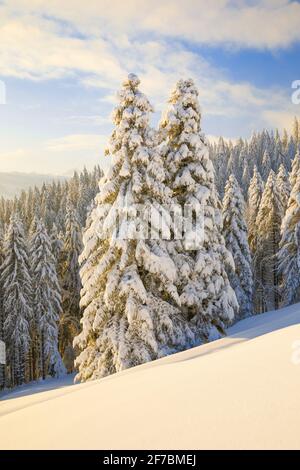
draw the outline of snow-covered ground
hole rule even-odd
[[[5,390],[0,392],[0,400],[5,400],[12,399],[43,392],[68,386],[74,385],[74,379],[76,374],[68,374],[58,379],[48,378],[45,380],[41,379],[35,382],[31,382],[27,384],[18,387],[12,390]],[[0,410],[1,408],[1,402],[0,404]]]
[[[226,338],[122,372],[101,380],[69,387],[70,379],[57,382],[55,390],[39,391],[40,383],[4,396],[0,404],[0,449],[212,449],[216,448],[251,449],[300,449],[300,304],[288,308],[247,319],[230,328]]]

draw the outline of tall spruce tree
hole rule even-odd
[[[255,271],[257,284],[256,297],[256,304],[258,312],[262,312],[277,309],[279,305],[280,296],[279,295],[279,278],[278,278],[276,257],[279,245],[280,237],[280,230],[282,219],[282,204],[276,183],[276,174],[271,169],[262,197],[256,221],[257,231],[257,248],[255,256]]]
[[[59,316],[62,310],[61,303],[60,287],[58,282],[54,256],[51,250],[51,242],[43,222],[37,219],[35,230],[31,239],[30,256],[34,290],[33,301],[35,340],[38,346],[37,351],[37,363],[41,365],[41,373],[44,380],[48,374],[58,377],[66,372],[60,355],[58,351],[58,334]],[[34,377],[37,378],[37,373]]]
[[[293,130],[293,138],[296,145],[297,146],[300,142],[300,129],[299,122],[296,116],[294,117]]]
[[[20,385],[26,381],[29,377],[28,364],[28,355],[31,341],[30,334],[30,324],[32,320],[32,284],[26,242],[22,224],[18,215],[14,214],[11,219],[6,235],[4,243],[4,261],[1,268],[1,284],[3,288],[4,337],[7,345],[8,377],[8,381],[11,386]]]
[[[248,233],[245,218],[245,202],[241,190],[235,177],[231,175],[226,184],[223,202],[223,232],[227,248],[231,253],[235,262],[235,270],[230,267],[228,270],[228,274],[231,285],[234,288],[239,305],[239,310],[238,317],[241,318],[251,315],[253,311],[253,307],[252,303],[253,297],[253,281],[252,264],[250,250],[248,242]]]
[[[223,197],[225,184],[226,182],[228,162],[229,158],[229,154],[227,146],[223,138],[220,136],[217,147],[215,160],[214,164],[217,177],[216,180],[216,186],[220,197]]]
[[[170,186],[174,193],[173,201],[181,207],[183,214],[186,207],[201,207],[203,222],[203,236],[197,247],[190,250],[185,241],[176,240],[169,244],[169,250],[180,274],[178,288],[182,305],[186,318],[196,325],[199,339],[207,339],[212,336],[216,326],[220,332],[233,320],[235,311],[238,307],[236,297],[230,285],[226,272],[226,267],[234,264],[231,256],[227,249],[221,232],[222,222],[221,206],[215,186],[213,165],[209,157],[207,144],[204,136],[201,132],[201,115],[197,89],[192,80],[179,80],[169,100],[169,106],[161,123],[161,131],[165,138],[165,146],[162,150],[169,173]],[[220,157],[222,164],[225,157],[222,152]],[[225,148],[221,140],[218,148]]]
[[[276,178],[276,183],[279,195],[279,197],[282,203],[282,219],[284,216],[286,211],[289,198],[291,190],[291,186],[289,180],[287,172],[283,164],[281,164],[278,171]]]
[[[0,340],[4,342],[5,341],[4,332],[4,317],[5,319],[3,308],[3,286],[0,277]],[[1,226],[0,233],[0,274],[1,272],[1,267],[3,263],[4,259],[4,254],[3,250],[4,246],[3,247],[4,241],[4,234]],[[4,388],[5,386],[5,366],[4,364],[0,364],[0,390]]]
[[[61,274],[62,290],[62,305],[63,311],[60,322],[60,351],[63,356],[66,349],[72,346],[73,339],[80,329],[80,300],[81,282],[79,272],[79,259],[82,249],[82,228],[79,221],[78,213],[71,200],[69,199],[66,210],[65,225],[66,229],[64,243],[62,258]],[[74,191],[74,183],[71,190]]]
[[[298,173],[298,178],[294,175],[296,179],[289,199],[286,213],[281,225],[281,237],[279,249],[277,257],[278,259],[278,271],[282,278],[281,289],[283,305],[288,305],[299,300],[300,296],[300,223],[300,169]]]
[[[249,244],[252,254],[255,254],[256,250],[257,242],[257,233],[256,220],[264,188],[264,184],[256,166],[255,165],[252,179],[251,179],[248,191],[247,217],[248,234]]]
[[[262,166],[262,176],[264,180],[265,181],[266,181],[272,168],[272,163],[270,154],[268,150],[266,149],[263,155]]]
[[[299,174],[300,168],[300,151],[298,150],[293,160],[292,159],[292,164],[291,171],[289,176],[289,180],[291,188],[293,188],[295,184]]]
[[[56,224],[53,224],[50,233],[50,237],[51,247],[52,253],[55,259],[57,267],[59,265],[63,250],[64,244],[63,240],[63,236],[60,232],[59,234]]]

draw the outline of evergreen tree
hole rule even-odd
[[[115,128],[111,136],[107,154],[112,157],[113,163],[104,180],[97,198],[95,207],[89,218],[88,227],[84,235],[84,249],[81,259],[82,264],[81,275],[83,285],[81,303],[84,312],[82,321],[83,331],[74,339],[74,345],[80,348],[82,352],[76,360],[80,370],[76,380],[87,380],[104,376],[184,348],[193,340],[193,335],[180,316],[179,299],[174,282],[176,278],[176,267],[168,255],[165,241],[160,237],[137,237],[131,231],[132,227],[148,228],[148,208],[159,208],[160,203],[167,202],[171,193],[164,184],[165,177],[162,160],[154,147],[155,142],[153,133],[149,127],[149,113],[153,110],[147,99],[138,89],[139,79],[130,73],[119,94],[119,103],[114,113]],[[120,217],[117,228],[115,214]]]
[[[22,224],[18,215],[14,214],[11,219],[4,243],[4,261],[1,268],[1,284],[3,288],[4,337],[7,346],[8,378],[9,382],[12,386],[19,385],[25,382],[28,376],[28,355],[31,340],[30,335],[30,323],[32,319],[32,285],[26,243]]]
[[[297,301],[299,301],[300,275],[300,171],[291,192],[286,213],[282,223],[280,244],[277,259],[278,257],[278,271],[282,278],[281,289],[283,305],[288,305]]]
[[[51,243],[44,224],[40,221],[36,221],[36,228],[31,240],[31,251],[30,255],[33,278],[34,292],[33,300],[34,314],[34,320],[36,335],[36,342],[39,346],[39,357],[41,364],[42,376],[44,380],[47,375],[59,376],[66,372],[60,355],[58,351],[58,330],[59,316],[61,312],[61,299],[55,264],[55,259],[51,251]]]
[[[242,185],[244,194],[246,195],[248,190],[251,179],[251,174],[248,160],[245,161],[245,163],[242,178]]]
[[[300,151],[298,150],[293,160],[292,161],[292,165],[291,172],[289,178],[291,188],[293,188],[297,180],[299,174],[300,168]]]
[[[249,250],[247,227],[245,221],[245,202],[241,190],[235,177],[231,175],[226,183],[225,194],[223,201],[223,232],[227,248],[232,254],[235,264],[235,270],[228,268],[228,274],[231,285],[234,288],[239,305],[239,319],[252,314],[253,280],[250,249]]]
[[[276,183],[276,178],[275,173],[271,170],[263,193],[256,221],[257,233],[257,247],[255,259],[255,269],[257,285],[256,298],[256,305],[259,312],[262,312],[277,309],[279,305],[279,286],[276,262],[276,257],[279,245],[280,237],[281,216],[283,211],[282,204]]]
[[[226,174],[233,174],[235,171],[236,160],[235,159],[236,154],[234,152],[232,146],[232,142],[230,148],[228,163],[227,164]]]
[[[217,185],[217,190],[221,198],[223,196],[227,174],[228,158],[229,160],[228,150],[225,143],[224,139],[220,136],[218,143],[216,156],[214,165],[217,177],[216,179]]]
[[[296,147],[300,142],[300,135],[299,122],[297,118],[297,117],[294,118],[293,129],[293,137]]]
[[[270,155],[268,151],[269,150],[265,150],[263,157],[262,164],[262,176],[264,180],[265,181],[266,181],[272,168],[272,163]]]
[[[79,216],[81,225],[83,227],[85,226],[87,214],[92,202],[98,191],[95,191],[95,187],[93,186],[92,177],[85,168],[79,177],[79,191],[78,212]]]
[[[3,287],[0,278],[0,340],[4,342],[5,341],[4,332],[4,322],[3,299]],[[4,388],[5,386],[5,366],[4,364],[0,364],[0,390]],[[3,245],[4,241],[3,237],[4,237],[2,229],[0,231],[0,266],[2,266],[4,260]]]
[[[77,211],[70,198],[67,207],[65,222],[66,231],[65,235],[61,273],[62,283],[62,301],[63,313],[60,320],[60,351],[63,356],[65,348],[71,346],[74,336],[79,332],[80,326],[80,309],[79,305],[80,301],[81,282],[79,272],[79,259],[82,249],[82,232]]]
[[[248,153],[248,146],[242,140],[239,145],[239,150],[238,148],[239,153],[238,162],[238,169],[239,167],[238,175],[235,175],[240,183],[243,190],[244,192],[244,182],[246,178],[246,176],[249,171],[249,167],[248,162],[249,158]],[[245,169],[246,166],[246,171]]]
[[[282,145],[285,152],[286,154],[288,150],[288,146],[289,140],[288,134],[286,129],[284,129],[282,139]]]
[[[222,219],[220,204],[215,186],[213,166],[209,156],[206,140],[201,132],[201,114],[198,99],[198,91],[192,80],[179,80],[169,100],[169,107],[161,123],[161,128],[166,137],[165,149],[162,150],[169,171],[170,185],[173,190],[174,200],[181,208],[183,214],[186,207],[201,208],[203,220],[203,237],[197,241],[197,246],[192,249],[184,242],[177,240],[169,244],[169,249],[180,274],[178,287],[183,308],[188,319],[197,326],[197,332],[201,339],[212,337],[212,326],[216,326],[220,331],[233,320],[234,312],[237,308],[237,300],[226,273],[226,266],[233,266],[233,260],[226,248],[221,231]],[[220,142],[219,147],[224,145]]]
[[[56,262],[56,266],[58,266],[60,261],[61,256],[63,251],[64,244],[63,240],[63,236],[60,232],[59,234],[56,224],[53,224],[52,227],[50,234],[51,250],[53,255]]]
[[[272,168],[275,173],[277,173],[281,164],[283,164],[285,168],[288,168],[288,166],[285,158],[284,151],[282,147],[282,143],[278,132],[277,130],[277,135],[275,141],[275,146],[274,153],[273,157]]]
[[[296,146],[294,142],[292,135],[289,140],[287,155],[288,160],[289,164],[288,168],[290,171],[291,163],[295,157],[296,151]]]
[[[248,144],[248,156],[247,161],[252,163],[254,168],[254,165],[260,165],[261,162],[263,157],[262,152],[262,142],[263,136],[255,132],[252,135],[250,140]]]
[[[282,203],[282,215],[281,213],[282,218],[284,217],[286,209],[287,209],[287,205],[291,190],[291,188],[287,172],[283,164],[281,164],[276,178],[276,183],[278,191],[279,197]]]
[[[248,227],[249,245],[253,254],[256,250],[257,230],[256,223],[256,219],[258,212],[263,192],[264,187],[262,179],[255,165],[252,179],[251,179],[248,191],[247,223]]]

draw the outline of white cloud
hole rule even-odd
[[[161,36],[170,34],[177,38],[186,38],[222,44],[251,45],[251,41],[260,41],[256,47],[272,47],[288,45],[296,39],[300,39],[300,4],[283,0],[252,2],[220,0],[215,2],[167,0],[163,1],[128,0],[124,2],[113,0],[90,0],[88,7],[79,0],[63,1],[53,0],[47,4],[39,0],[14,0],[14,7],[0,6],[3,20],[0,24],[1,51],[0,56],[0,74],[35,80],[39,80],[72,76],[89,86],[95,86],[107,90],[101,100],[112,105],[115,100],[115,92],[123,78],[130,71],[135,71],[141,76],[143,89],[154,102],[159,111],[167,100],[167,94],[175,81],[183,76],[192,76],[199,82],[201,102],[207,113],[219,115],[236,113],[238,108],[262,108],[272,96],[272,92],[256,88],[246,83],[233,83],[226,78],[222,72],[213,68],[197,53],[191,52],[176,40],[168,41]],[[148,30],[157,34],[151,40],[139,34]]]
[[[121,39],[124,45],[127,41],[126,35],[130,34],[134,35],[139,32],[153,32],[162,36],[180,37],[199,43],[229,45],[240,47],[270,48],[285,47],[300,39],[299,23],[300,11],[299,2],[286,0],[258,0],[254,1],[240,0],[218,0],[214,1],[200,0],[151,0],[129,0],[125,2],[120,0],[89,0],[88,5],[80,0],[52,0],[46,4],[43,0],[14,0],[14,7],[40,13],[45,12],[57,18],[61,18],[73,25],[73,31],[80,31],[88,35],[94,36],[111,33],[117,43]]]
[[[236,47],[273,48],[286,47],[300,40],[300,3],[285,0],[265,1],[220,0],[212,2],[205,0],[158,0],[128,0],[124,2],[117,0],[90,0],[88,6],[80,0],[53,0],[47,3],[41,0],[16,0],[0,6],[1,19],[0,26],[1,51],[0,56],[0,73],[4,75],[28,78],[35,80],[56,78],[79,74],[82,80],[89,84],[111,88],[116,86],[128,70],[138,69],[145,70],[145,81],[150,80],[152,71],[159,87],[159,73],[164,74],[167,69],[180,67],[184,51],[183,47],[177,57],[178,45],[175,41],[185,39],[198,43],[216,44],[222,47]],[[173,45],[166,48],[166,42],[172,37]],[[166,49],[169,53],[173,49],[166,62]],[[197,59],[201,64],[201,56]],[[144,39],[151,37],[155,40]]]
[[[85,125],[89,126],[91,125],[99,127],[106,126],[111,124],[111,120],[109,116],[91,115],[70,115],[72,116],[67,116],[62,118],[61,120],[65,122],[78,124],[81,125]]]
[[[28,78],[34,80],[59,78],[68,75],[76,75],[76,73],[95,75],[102,78],[102,85],[118,83],[124,72],[119,63],[117,58],[110,49],[110,45],[102,39],[84,40],[72,37],[60,35],[60,28],[53,22],[43,19],[38,20],[32,16],[22,16],[9,19],[0,27],[1,50],[0,60],[1,58],[0,73],[4,75],[13,76],[21,78]]]
[[[47,142],[45,146],[46,150],[53,152],[68,152],[72,151],[93,150],[99,151],[99,149],[105,145],[107,137],[95,134],[75,134],[73,135],[69,135],[51,140]]]

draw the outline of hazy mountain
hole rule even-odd
[[[10,173],[0,173],[0,196],[7,198],[12,198],[16,195],[19,195],[23,189],[28,189],[29,187],[36,186],[40,187],[43,183],[47,183],[57,179],[63,180],[68,177],[63,176],[49,175],[45,174],[27,173],[12,172]]]

